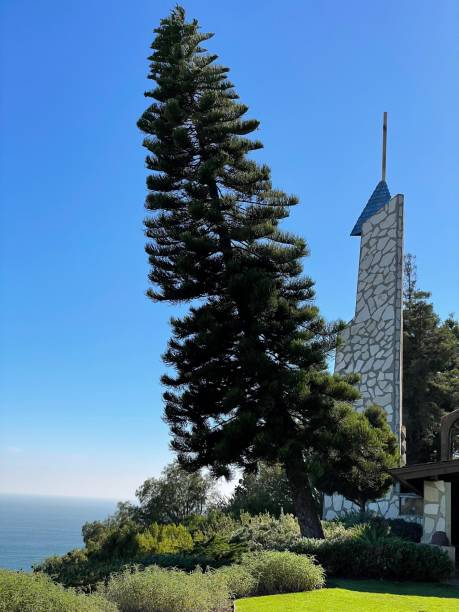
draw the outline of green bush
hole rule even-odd
[[[215,571],[226,581],[231,598],[237,598],[246,597],[256,593],[257,587],[257,580],[245,566],[238,564],[223,567]]]
[[[375,540],[369,541],[364,538],[322,540],[304,539],[293,546],[291,550],[301,554],[313,555],[324,568],[329,576],[352,578],[369,578],[405,581],[440,581],[449,577],[452,573],[454,568],[446,553],[440,549],[426,545],[409,542],[393,538],[382,538],[379,542]]]
[[[422,527],[419,523],[411,522],[401,519],[387,519],[392,534],[401,538],[405,540],[410,541],[417,543],[421,541],[423,531]]]
[[[152,565],[143,571],[136,570],[123,572],[112,576],[102,591],[107,599],[117,605],[121,612],[222,612],[230,609],[230,603],[228,587],[224,576],[212,571],[205,573],[199,570],[189,574],[176,570],[166,570]]]
[[[35,572],[44,572],[55,581],[67,587],[77,587],[85,591],[90,591],[92,587],[102,581],[106,581],[111,574],[137,566],[142,568],[154,565],[164,568],[175,568],[191,572],[198,566],[206,568],[217,568],[228,565],[233,557],[232,552],[228,557],[222,556],[218,559],[204,552],[200,553],[177,553],[150,555],[140,558],[136,562],[132,560],[115,559],[111,562],[103,561],[86,556],[81,550],[77,550],[60,557],[50,557],[40,564],[33,567]]]
[[[39,574],[28,574],[0,569],[0,612],[68,612],[115,612],[118,608],[100,595],[86,595],[78,594],[71,590],[66,590],[62,587],[53,583],[50,578]]]
[[[353,527],[348,527],[341,522],[336,520],[332,521],[322,521],[322,527],[324,532],[324,536],[327,540],[339,538],[349,537],[353,537]]]
[[[121,570],[127,563],[121,559],[116,559],[112,561],[102,561],[87,556],[84,550],[76,549],[62,556],[57,556],[49,557],[40,564],[34,565],[34,572],[43,573],[49,576],[53,581],[57,582],[66,587],[75,587],[84,590],[88,590],[99,582],[107,577],[112,573]]]
[[[310,557],[294,554],[290,552],[264,551],[266,552],[251,553],[244,556],[241,565],[256,579],[256,588],[254,594],[261,595],[307,591],[320,588],[324,585],[325,579],[323,568],[315,563]]]
[[[225,564],[230,564],[239,561],[243,553],[248,552],[248,546],[246,542],[236,537],[233,539],[223,535],[215,535],[203,541],[196,543],[193,549],[193,554],[201,556],[212,560],[210,565],[214,567]]]
[[[357,512],[349,513],[338,519],[323,522],[324,531],[336,531],[343,527],[347,530],[356,526],[364,524],[379,524],[384,523],[389,529],[391,534],[405,540],[419,543],[422,536],[422,526],[418,523],[407,521],[403,519],[386,519],[372,512],[368,511],[366,512]]]
[[[338,519],[331,522],[338,522],[343,524],[346,528],[353,527],[357,525],[368,523],[372,520],[377,516],[374,512],[368,511],[361,511],[357,512],[349,512],[343,515]]]
[[[390,526],[383,520],[379,521],[373,521],[369,523],[361,525],[356,525],[352,530],[352,537],[357,540],[362,541],[370,545],[378,546],[387,543],[396,542],[402,542],[401,539],[391,534]]]
[[[220,510],[214,509],[209,511],[206,515],[194,515],[185,519],[184,523],[187,528],[195,540],[205,539],[217,535],[230,537],[241,524],[235,519],[228,514]]]
[[[301,538],[300,529],[297,519],[292,514],[281,514],[278,519],[267,513],[254,516],[244,513],[241,516],[241,527],[233,534],[233,540],[245,541],[250,551],[265,550],[286,550]]]
[[[176,524],[161,525],[157,523],[152,523],[149,528],[135,536],[137,547],[137,554],[141,555],[149,553],[171,553],[187,551],[193,549],[193,540],[191,534],[184,525],[174,525]]]

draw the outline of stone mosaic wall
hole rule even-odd
[[[389,424],[400,441],[401,437],[401,370],[402,340],[402,286],[403,264],[403,195],[397,195],[362,225],[356,308],[355,315],[342,334],[343,343],[336,353],[335,373],[355,372],[360,374],[360,387],[361,399],[356,402],[356,409],[362,411],[368,405],[377,404],[385,410]],[[370,504],[370,508],[389,518],[397,517],[399,513],[399,502],[398,487],[394,486],[383,500]],[[330,519],[356,509],[352,503],[338,495],[324,497],[324,519]]]
[[[423,532],[422,542],[427,543],[431,543],[432,535],[437,531],[445,532],[451,543],[451,483],[440,480],[438,481],[424,481],[424,509]]]

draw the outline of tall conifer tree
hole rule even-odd
[[[146,207],[150,213],[145,221],[152,288],[147,292],[153,300],[191,304],[186,315],[172,320],[173,335],[164,358],[176,373],[163,376],[166,420],[172,432],[172,445],[181,464],[191,471],[206,466],[217,476],[230,476],[231,465],[254,470],[259,460],[284,464],[302,534],[321,538],[322,530],[314,504],[308,475],[319,455],[324,456],[323,442],[331,440],[352,407],[337,409],[337,400],[348,401],[358,397],[352,380],[328,375],[325,361],[335,342],[337,328],[326,326],[313,302],[313,281],[302,276],[301,258],[308,254],[304,240],[279,229],[279,221],[286,218],[298,199],[272,188],[269,168],[248,158],[247,154],[262,147],[262,143],[245,137],[258,128],[258,121],[244,118],[246,111],[227,76],[228,69],[215,63],[217,56],[208,53],[201,45],[213,35],[200,32],[197,21],[186,22],[183,8],[176,7],[155,31],[149,76],[157,85],[145,95],[153,100],[138,122],[139,128],[147,135],[143,143],[149,152],[146,162],[149,171]]]
[[[441,417],[459,406],[459,323],[451,316],[442,322],[430,300],[431,294],[418,289],[416,259],[408,253],[405,259],[405,275],[403,325],[404,330],[403,347],[403,414],[407,432],[407,463],[413,464],[431,461],[439,458],[440,444],[439,434]]]

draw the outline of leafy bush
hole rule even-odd
[[[214,566],[233,563],[239,561],[243,553],[247,552],[248,547],[246,542],[236,537],[233,539],[223,535],[215,535],[204,541],[196,543],[192,553],[208,558],[212,560],[211,565]]]
[[[52,557],[47,559],[41,564],[34,566],[34,571],[45,573],[55,581],[67,587],[72,586],[87,591],[100,582],[108,579],[111,574],[135,567],[145,568],[154,565],[164,568],[175,568],[191,572],[198,566],[206,568],[219,568],[227,565],[232,561],[224,557],[217,559],[206,554],[184,553],[148,555],[137,562],[119,559],[108,562],[86,557],[82,550],[77,550],[60,557]]]
[[[61,612],[65,611],[80,612],[116,612],[117,606],[98,595],[86,595],[78,594],[71,590],[66,590],[62,587],[53,583],[50,578],[39,574],[28,574],[0,569],[0,612]]]
[[[292,514],[281,514],[278,520],[267,513],[254,516],[245,513],[241,515],[241,528],[234,533],[233,539],[245,542],[251,551],[264,550],[286,550],[297,541],[301,538],[299,525],[297,520]]]
[[[353,527],[357,525],[365,524],[370,522],[377,516],[374,512],[368,511],[360,511],[358,512],[349,512],[343,515],[338,519],[331,522],[338,522],[343,524],[347,528]]]
[[[103,591],[107,599],[116,604],[121,612],[188,612],[222,612],[230,609],[230,601],[227,583],[224,576],[212,571],[205,573],[199,570],[189,574],[175,570],[166,570],[153,565],[143,571],[136,570],[132,571],[127,570],[111,577]]]
[[[160,525],[154,522],[150,527],[143,532],[136,535],[137,550],[137,554],[158,553],[171,553],[187,551],[193,549],[193,540],[191,535],[185,526],[172,524],[166,525]]]
[[[322,521],[322,527],[324,532],[324,536],[327,540],[339,538],[349,537],[353,536],[353,527],[348,527],[341,522],[336,520],[331,521]]]
[[[100,534],[100,539],[98,543],[93,543],[94,548],[87,551],[87,554],[100,560],[109,561],[116,559],[134,558],[138,553],[138,549],[137,536],[140,531],[140,526],[130,522],[121,525],[111,526]]]
[[[362,541],[368,544],[377,546],[386,543],[397,542],[401,542],[401,539],[391,534],[390,527],[386,521],[382,519],[378,521],[373,521],[369,523],[355,526],[352,530],[352,538]]]
[[[386,519],[369,511],[366,512],[358,512],[348,513],[339,519],[327,522],[323,521],[324,531],[331,530],[329,531],[338,530],[343,527],[347,530],[356,526],[364,524],[385,524],[389,529],[391,534],[408,541],[416,542],[420,542],[422,535],[422,526],[418,523],[407,521],[403,519]]]
[[[57,582],[66,587],[76,587],[84,590],[88,590],[99,582],[107,577],[112,573],[120,570],[126,565],[125,561],[118,559],[111,561],[102,561],[88,557],[84,550],[76,549],[62,556],[54,556],[48,558],[40,564],[34,566],[34,572],[47,574],[53,581]]]
[[[245,566],[238,564],[233,564],[216,570],[219,575],[223,577],[226,582],[231,597],[236,598],[246,597],[256,593],[257,585],[257,580]]]
[[[235,519],[228,514],[220,510],[214,509],[209,511],[206,515],[194,515],[186,519],[183,523],[191,533],[194,541],[205,539],[217,535],[230,537],[241,524]]]
[[[419,543],[421,540],[423,531],[422,527],[419,523],[411,522],[401,519],[388,519],[387,521],[390,527],[392,534],[401,538],[405,540],[414,542]]]
[[[241,565],[255,578],[256,582],[255,594],[259,595],[307,591],[320,588],[324,585],[325,579],[324,570],[309,557],[288,552],[268,551],[248,554],[244,557]]]
[[[426,545],[409,542],[393,538],[384,538],[379,541],[375,540],[369,541],[364,538],[325,540],[304,539],[293,546],[292,551],[303,554],[313,555],[324,568],[329,576],[352,578],[370,578],[395,580],[432,581],[440,581],[449,577],[452,573],[454,568],[446,553],[440,549]]]

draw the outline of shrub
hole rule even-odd
[[[322,521],[322,527],[324,532],[324,536],[327,540],[346,537],[350,537],[353,535],[352,528],[348,528],[340,521],[335,520],[333,521]]]
[[[401,539],[391,534],[390,527],[385,520],[382,519],[377,521],[376,520],[366,524],[355,526],[352,530],[352,538],[362,541],[370,545],[378,546],[386,543],[397,542],[401,542]]]
[[[401,519],[387,519],[392,534],[401,538],[405,540],[414,542],[419,543],[421,540],[423,531],[422,527],[419,523],[411,522]]]
[[[209,538],[215,535],[226,536],[230,537],[235,530],[239,527],[240,523],[228,514],[220,510],[214,509],[209,511],[206,515],[194,515],[184,520],[185,525],[193,537],[193,540]]]
[[[113,573],[123,568],[126,562],[119,559],[111,561],[102,561],[88,557],[81,549],[76,549],[62,556],[49,557],[40,564],[33,566],[34,572],[43,573],[49,576],[53,581],[57,582],[66,587],[75,587],[86,590],[93,586]]]
[[[246,542],[236,537],[234,540],[224,535],[215,535],[203,541],[197,542],[194,547],[193,553],[213,560],[211,565],[215,566],[221,564],[230,564],[239,561],[243,553],[248,552],[248,547]]]
[[[0,612],[61,612],[65,611],[80,612],[115,612],[118,608],[100,595],[86,595],[78,594],[71,590],[66,590],[62,587],[53,583],[50,578],[39,574],[28,574],[0,569]]]
[[[364,524],[383,523],[388,526],[391,534],[406,540],[414,542],[420,542],[422,535],[422,526],[418,523],[407,521],[403,519],[385,519],[377,515],[373,512],[368,511],[366,512],[359,512],[349,513],[345,515],[338,520],[328,522],[326,527],[324,523],[324,530],[339,530],[339,527],[333,527],[333,525],[339,526],[343,526],[346,530],[353,527]]]
[[[191,535],[185,526],[172,524],[164,525],[160,525],[154,522],[150,527],[143,532],[136,535],[137,550],[137,554],[141,555],[148,553],[171,553],[187,551],[193,549],[193,540]]]
[[[445,552],[440,549],[426,545],[414,543],[392,538],[384,538],[379,542],[356,538],[354,539],[320,540],[304,539],[293,546],[292,550],[297,553],[313,555],[325,569],[328,575],[337,577],[356,578],[367,578],[422,581],[440,581],[449,577],[453,571],[453,565]]]
[[[256,579],[256,594],[261,595],[306,591],[322,587],[325,581],[324,572],[322,567],[314,563],[313,559],[288,552],[268,551],[248,554],[244,557],[241,565]]]
[[[229,593],[227,583],[223,576],[211,571],[206,573],[199,570],[189,574],[176,570],[165,570],[154,565],[142,571],[137,570],[131,571],[127,570],[111,577],[103,591],[108,600],[116,604],[121,612],[222,612],[230,609]]]
[[[256,593],[257,579],[248,571],[247,567],[237,564],[224,567],[215,571],[223,577],[226,582],[231,597],[236,598],[246,597]]]
[[[177,553],[150,555],[140,558],[136,562],[120,559],[116,559],[111,562],[101,561],[87,556],[79,550],[60,557],[50,557],[40,564],[33,567],[34,571],[46,573],[55,581],[65,586],[77,587],[83,590],[88,591],[99,582],[107,580],[111,574],[135,567],[146,567],[154,565],[164,568],[175,568],[191,572],[198,566],[206,568],[217,568],[227,565],[231,562],[232,553],[228,558],[223,556],[218,559],[205,553]]]
[[[360,511],[356,512],[349,512],[345,514],[336,521],[343,524],[347,528],[362,524],[371,522],[377,515],[373,512],[369,511]]]
[[[292,514],[283,514],[277,519],[266,513],[252,516],[245,513],[241,515],[241,528],[234,533],[233,540],[245,541],[250,551],[265,550],[286,550],[293,544],[301,538],[300,529],[297,519]]]

